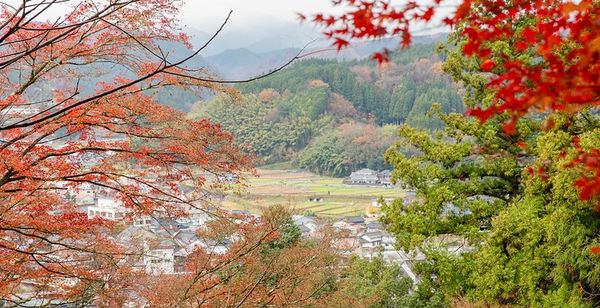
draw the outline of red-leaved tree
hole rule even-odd
[[[119,307],[130,301],[149,302],[170,281],[177,281],[177,298],[162,297],[161,305],[203,306],[225,301],[219,296],[227,296],[228,304],[241,305],[246,301],[270,303],[287,296],[301,302],[310,299],[311,289],[299,287],[308,272],[302,270],[305,260],[287,262],[296,277],[293,286],[283,282],[268,289],[256,287],[254,279],[236,280],[246,263],[246,275],[259,278],[274,269],[258,261],[266,259],[258,252],[280,236],[279,226],[268,219],[261,220],[230,217],[210,204],[209,191],[221,185],[219,179],[252,170],[251,159],[235,146],[230,135],[206,120],[188,121],[182,113],[158,104],[152,96],[155,90],[168,88],[230,91],[203,68],[189,67],[188,62],[208,45],[220,30],[204,45],[186,55],[173,56],[160,45],[169,42],[190,46],[188,38],[177,29],[177,18],[180,0],[22,0],[15,6],[0,2],[0,303],[8,305],[94,304]],[[118,231],[135,219],[149,217],[159,220],[186,217],[192,213],[204,213],[223,226],[236,226],[236,232],[227,235],[233,241],[226,253],[219,254],[199,248],[192,252],[181,276],[157,277],[136,269],[136,262],[147,256],[132,243],[118,241]],[[114,216],[98,215],[89,219],[78,195],[90,190],[108,196],[127,210]],[[295,249],[300,254],[313,256],[315,263],[328,265],[319,257],[327,251],[316,246]],[[54,20],[45,21],[40,17],[57,8],[66,13]],[[208,234],[218,235],[219,230],[207,230]],[[238,275],[226,281],[227,273]],[[319,283],[311,280],[311,285],[318,289]],[[284,264],[277,257],[273,264]],[[293,295],[302,288],[301,296]]]

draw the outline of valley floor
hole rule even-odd
[[[244,210],[255,213],[260,212],[263,208],[275,205],[286,205],[299,213],[311,212],[321,217],[332,217],[368,214],[366,213],[376,214],[379,210],[374,204],[381,197],[388,200],[402,197],[404,193],[402,189],[398,187],[387,188],[376,186],[347,185],[343,183],[343,179],[320,176],[309,172],[289,170],[258,169],[259,177],[247,176],[247,187],[242,188],[240,192],[229,192],[223,203],[224,207],[231,209]]]

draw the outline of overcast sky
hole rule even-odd
[[[246,47],[255,41],[253,48],[260,48],[256,46],[265,43],[265,38],[278,39],[282,42],[275,47],[283,48],[292,46],[300,47],[314,39],[325,39],[321,33],[322,29],[315,29],[313,24],[307,22],[301,25],[298,19],[297,13],[301,13],[307,16],[320,12],[328,13],[340,11],[340,7],[334,8],[330,0],[195,0],[187,0],[181,12],[181,24],[193,29],[189,33],[200,31],[207,33],[211,33],[219,27],[231,9],[233,14],[224,31],[220,36],[220,40],[217,44],[227,41],[231,44],[222,48]],[[439,21],[448,13],[441,9],[433,20]],[[445,30],[434,26],[434,31],[414,34],[429,34]],[[405,0],[396,0],[391,2],[399,4],[406,2]],[[416,30],[422,29],[424,25],[414,25]],[[417,0],[422,3],[431,2],[431,0]],[[446,0],[447,5],[457,0]],[[434,21],[434,25],[442,23]],[[274,48],[269,45],[267,49]],[[427,25],[428,29],[433,25]]]
[[[298,22],[297,13],[301,13],[308,16],[318,12],[334,12],[331,0],[183,0],[185,3],[180,16],[183,24],[199,29],[204,28],[217,27],[227,15],[230,10],[234,11],[229,25],[234,26],[261,23],[267,24],[271,21],[279,22],[283,21],[292,22]],[[66,11],[63,6],[58,5],[44,14],[42,18],[63,15]],[[19,5],[21,0],[3,0],[2,2],[17,6]],[[399,4],[406,2],[405,0],[393,0],[392,4],[396,3]],[[445,0],[445,6],[457,0]],[[433,0],[416,0],[421,3],[430,2]],[[68,1],[67,4],[76,3],[81,0],[72,1]]]
[[[232,24],[239,24],[242,22],[248,22],[253,23],[261,21],[268,23],[269,19],[275,19],[289,21],[297,21],[297,11],[309,15],[316,12],[325,11],[331,11],[331,4],[330,0],[218,0],[214,1],[200,0],[187,0],[181,16],[184,23],[197,28],[211,26],[223,20],[230,10],[234,11],[232,18]]]
[[[227,15],[229,11],[234,11],[224,31],[206,52],[210,54],[218,53],[222,50],[241,47],[259,51],[265,51],[293,47],[300,47],[316,39],[324,41],[324,37],[321,33],[322,29],[315,29],[313,24],[307,22],[301,25],[298,19],[297,12],[309,16],[319,12],[330,12],[339,11],[339,8],[334,9],[330,0],[184,0],[185,4],[180,13],[181,24],[185,32],[191,34],[198,42],[202,42],[219,27]],[[66,13],[65,7],[57,6],[40,18],[55,18]],[[3,0],[7,3],[17,5],[21,0]],[[406,0],[396,0],[391,3],[402,3]],[[416,0],[420,3],[433,1],[431,0]],[[457,0],[446,0],[445,3],[452,2]],[[436,14],[439,21],[442,14]],[[75,0],[68,3],[74,3],[81,0]],[[423,26],[416,25],[415,30]]]
[[[184,23],[196,27],[202,27],[209,26],[223,19],[231,9],[234,11],[233,18],[233,22],[248,21],[260,21],[268,23],[269,19],[275,19],[289,21],[297,21],[297,13],[301,13],[309,16],[318,12],[334,12],[331,0],[209,0],[185,0],[186,3],[181,16]],[[446,15],[457,0],[444,0],[444,8],[438,9],[437,16]],[[407,0],[394,0],[391,4],[403,4]],[[420,3],[431,3],[433,0],[416,0]],[[340,11],[339,7],[334,10]]]
[[[331,11],[331,0],[182,0],[186,3],[181,15],[186,24],[197,26],[204,26],[209,25],[216,21],[222,20],[230,10],[234,11],[235,19],[240,20],[257,20],[255,19],[270,17],[290,21],[297,20],[296,12],[301,12],[308,15],[320,11]],[[64,7],[60,5],[55,5],[43,17],[51,17],[64,14],[66,11]],[[3,0],[2,2],[16,7],[20,5],[21,0]],[[70,4],[78,3],[80,0],[66,2],[67,5]]]

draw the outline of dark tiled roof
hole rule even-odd
[[[378,221],[372,221],[367,224],[367,227],[370,229],[376,229],[381,230],[383,229],[383,225]]]

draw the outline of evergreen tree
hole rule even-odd
[[[521,120],[513,132],[506,133],[504,122],[509,118],[503,115],[492,118],[484,124],[460,114],[445,115],[439,106],[434,108],[436,114],[445,125],[445,130],[432,134],[405,126],[400,131],[401,141],[385,155],[394,168],[393,177],[416,190],[418,199],[408,204],[398,200],[384,208],[384,222],[397,237],[399,246],[409,249],[417,248],[427,253],[427,261],[419,265],[424,285],[447,298],[466,298],[469,302],[491,305],[507,305],[553,307],[579,307],[596,306],[600,289],[600,271],[597,266],[598,257],[589,253],[600,241],[597,231],[600,226],[598,214],[591,203],[580,201],[576,188],[572,184],[579,174],[578,169],[565,167],[578,155],[577,145],[587,149],[600,147],[600,119],[586,111],[573,115],[556,115],[552,118],[553,126],[543,129],[536,116]],[[478,71],[480,65],[464,58],[459,50],[450,52],[445,68],[455,79],[464,83],[467,93],[465,100],[471,107],[489,104],[492,93],[484,87],[486,75]],[[440,236],[448,234],[465,241],[471,249],[457,255],[446,251]],[[403,153],[408,148],[414,149],[412,156]]]

